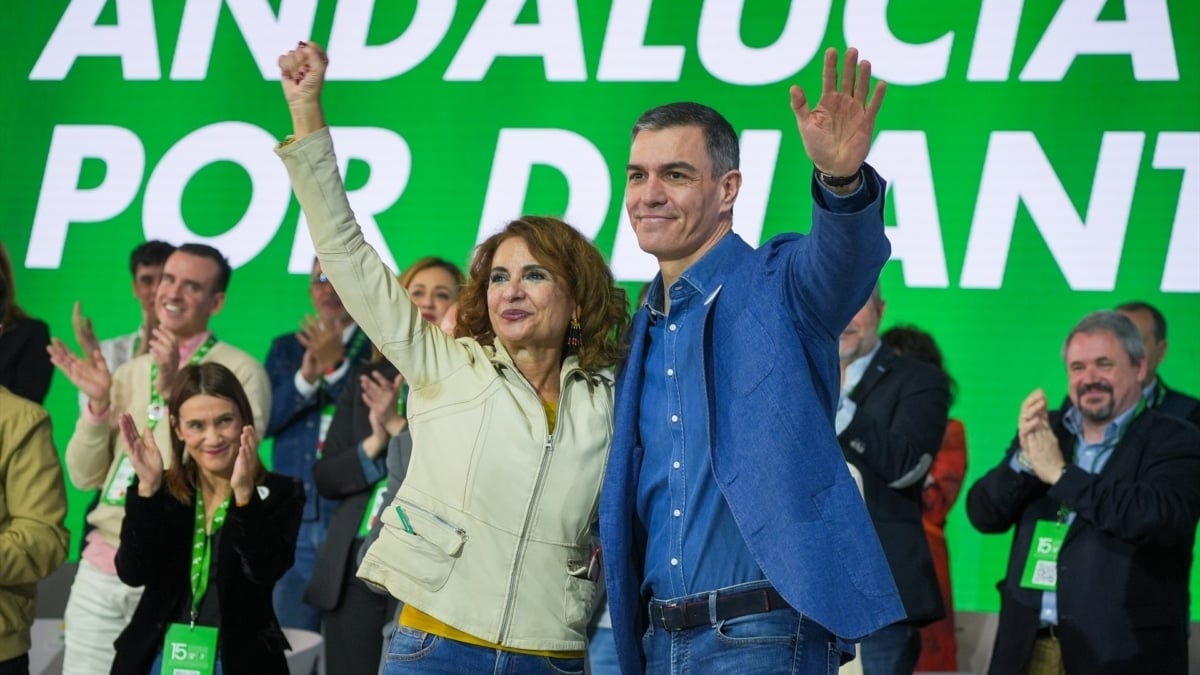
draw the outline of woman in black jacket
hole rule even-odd
[[[293,479],[267,472],[259,461],[251,408],[241,385],[231,371],[218,363],[206,362],[180,370],[168,405],[172,447],[170,468],[164,472],[162,457],[148,428],[140,438],[131,415],[123,415],[119,422],[137,478],[128,494],[116,564],[121,581],[146,588],[131,621],[115,643],[114,675],[174,672],[173,668],[204,673],[286,674],[288,670],[284,653],[288,646],[271,605],[274,583],[292,564],[304,498],[300,483]]]

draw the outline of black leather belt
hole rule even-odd
[[[1037,634],[1037,639],[1059,639],[1059,630],[1057,626],[1051,625],[1039,627]]]
[[[774,588],[768,587],[748,591],[724,593],[718,592],[716,603],[716,619],[720,621],[742,616],[767,612],[789,606]],[[678,631],[710,624],[709,601],[707,597],[683,603],[672,603],[657,601],[650,601],[649,609],[651,620],[655,625],[670,631]]]

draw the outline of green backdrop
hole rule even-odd
[[[398,267],[430,253],[465,261],[477,237],[521,211],[562,215],[595,238],[621,279],[634,289],[653,266],[622,229],[623,171],[630,124],[643,109],[671,100],[696,99],[721,109],[743,135],[744,186],[734,227],[751,241],[807,227],[809,171],[788,105],[788,83],[819,91],[821,48],[856,44],[890,85],[871,159],[892,182],[887,213],[895,255],[883,272],[885,323],[914,322],[937,335],[960,389],[952,414],[966,423],[970,460],[967,484],[1001,459],[1022,397],[1039,385],[1056,401],[1066,392],[1060,349],[1065,332],[1083,313],[1137,297],[1157,304],[1170,318],[1170,350],[1162,371],[1174,387],[1200,393],[1200,6],[1186,0],[929,2],[918,0],[713,1],[425,1],[209,0],[45,0],[3,4],[0,36],[5,45],[0,235],[14,260],[19,302],[70,343],[70,303],[80,299],[102,337],[129,332],[139,321],[126,270],[128,250],[145,238],[210,241],[237,266],[226,306],[212,324],[221,338],[263,356],[272,337],[295,327],[306,310],[310,248],[272,145],[290,126],[276,79],[275,57],[301,37],[328,45],[332,62],[325,98],[356,209],[378,232]],[[1010,537],[976,534],[956,506],[948,524],[956,602],[961,609],[993,610]],[[77,410],[71,383],[57,373],[48,400],[60,449],[67,444]],[[87,495],[72,491],[70,521],[77,545]]]

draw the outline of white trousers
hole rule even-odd
[[[63,668],[63,675],[94,675],[110,672],[115,655],[114,642],[129,622],[144,590],[127,586],[116,576],[104,573],[85,560],[81,559],[71,589],[64,615],[65,645]]]

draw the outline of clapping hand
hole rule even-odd
[[[255,485],[255,478],[258,470],[259,460],[257,451],[259,440],[253,425],[244,425],[242,431],[239,447],[230,480],[231,487],[237,504],[242,506],[250,502]]]
[[[61,340],[54,337],[46,348],[52,363],[62,371],[75,386],[88,397],[91,413],[99,415],[104,414],[109,408],[111,380],[111,374],[98,347],[91,352],[89,358],[80,357],[67,348]]]
[[[75,301],[73,308],[72,322],[76,341],[85,357],[90,360],[96,352],[100,352],[100,344],[95,335],[91,319],[83,315],[80,301]]]
[[[345,355],[345,346],[342,340],[346,324],[339,320],[326,320],[319,317],[306,316],[302,321],[301,330],[295,334],[298,340],[305,349],[301,364],[301,374],[311,385],[326,372],[341,362]]]
[[[158,325],[153,329],[149,343],[149,352],[154,360],[158,365],[158,374],[155,384],[155,388],[164,399],[168,399],[174,379],[180,367],[180,357],[177,337],[173,332]]]
[[[391,381],[378,371],[360,376],[363,403],[369,408],[368,418],[372,431],[371,436],[363,441],[364,451],[373,460],[385,448],[389,438],[402,432],[407,424],[405,418],[400,416],[397,410],[397,406],[404,376],[398,374]]]
[[[815,108],[810,109],[806,94],[799,86],[791,86],[791,104],[805,149],[818,171],[834,176],[842,177],[855,175],[866,158],[871,144],[875,122],[886,92],[886,83],[878,81],[869,102],[871,65],[865,60],[859,63],[857,49],[847,48],[842,68],[840,88],[838,84],[837,49],[830,48],[825,52],[821,98]],[[858,187],[854,182],[847,189]]]
[[[1054,484],[1060,476],[1066,464],[1057,439],[1049,423],[1048,406],[1044,391],[1040,388],[1033,391],[1023,402],[1018,421],[1018,434],[1020,446],[1020,457],[1024,464],[1034,471],[1040,480],[1048,484]]]
[[[161,486],[164,468],[162,458],[151,430],[147,427],[140,436],[131,415],[123,412],[117,421],[127,449],[127,454],[139,480],[138,491],[139,496],[146,498],[153,496]]]

